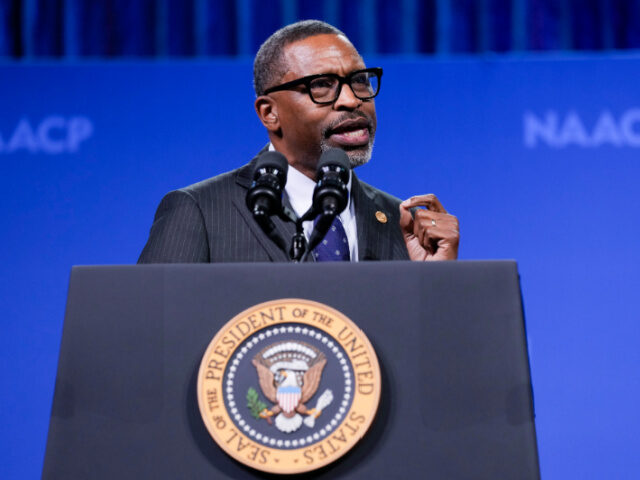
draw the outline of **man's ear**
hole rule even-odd
[[[276,133],[280,128],[280,124],[278,116],[278,111],[277,104],[273,98],[264,95],[258,97],[255,102],[255,109],[260,120],[267,130],[272,133]]]

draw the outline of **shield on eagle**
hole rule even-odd
[[[294,411],[300,400],[301,396],[301,388],[298,386],[282,386],[282,385],[277,388],[276,398],[280,406],[285,413],[288,414]]]

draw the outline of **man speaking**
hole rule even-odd
[[[299,218],[311,207],[319,159],[323,153],[333,148],[344,150],[352,167],[365,164],[371,157],[376,127],[375,97],[380,91],[382,68],[367,68],[355,48],[341,31],[324,22],[309,20],[289,25],[272,34],[259,49],[254,62],[255,109],[269,136],[270,144],[264,148],[284,155],[289,165],[283,201]],[[237,262],[289,261],[289,254],[272,240],[258,224],[245,204],[245,199],[252,182],[256,161],[255,157],[250,163],[238,169],[167,194],[158,207],[147,243],[140,256],[138,263]],[[459,231],[457,219],[448,213],[434,195],[417,195],[403,202],[361,181],[351,172],[346,186],[349,192],[347,206],[334,220],[325,238],[307,258],[312,261],[405,260],[448,260],[457,258]],[[277,235],[290,239],[295,233],[294,225],[274,216],[273,226]],[[313,221],[303,224],[307,238],[314,228]],[[399,167],[398,174],[408,174]]]

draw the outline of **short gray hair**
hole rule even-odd
[[[346,36],[343,32],[329,24],[318,20],[304,20],[286,26],[276,31],[262,44],[256,55],[254,62],[254,89],[257,96],[263,95],[266,89],[273,86],[285,75],[287,67],[283,60],[283,51],[286,46],[297,41],[316,35],[327,34],[341,35]]]

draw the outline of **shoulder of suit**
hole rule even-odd
[[[237,174],[242,169],[238,169],[223,173],[182,188],[180,190],[193,194],[197,194],[225,184],[233,182]]]
[[[358,178],[358,182],[360,187],[369,197],[374,198],[379,201],[393,206],[397,209],[402,200],[367,183]]]
[[[239,176],[247,175],[247,169],[251,170],[250,165],[248,164],[236,169],[220,174],[187,186],[175,190],[169,193],[175,195],[185,194],[193,199],[197,199],[204,195],[208,196],[217,191],[221,192],[230,188],[235,188],[236,183]]]
[[[192,197],[196,198],[202,195],[209,195],[216,190],[223,189],[228,189],[237,184],[249,187],[254,168],[255,162],[260,154],[266,151],[267,147],[264,147],[250,162],[238,168],[215,176],[176,190],[176,192],[180,192],[185,193]]]

